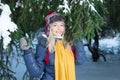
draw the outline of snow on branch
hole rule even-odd
[[[59,5],[59,8],[63,8],[64,9],[63,12],[65,13],[70,12],[70,9],[68,5],[68,1],[66,0],[64,0],[63,3],[65,5]]]
[[[96,12],[98,15],[98,13],[94,6],[94,3],[92,3],[88,0],[80,0],[79,5],[83,5],[83,3],[87,3],[87,4],[91,10],[92,11]],[[64,0],[63,3],[63,5],[59,5],[60,10],[61,8],[65,10],[62,11],[65,13],[71,12],[70,7],[68,5],[68,1],[70,0]],[[97,0],[102,3],[103,3],[103,0]],[[76,0],[73,0],[74,3],[77,3]]]
[[[17,30],[17,25],[15,23],[11,21],[10,14],[12,13],[9,6],[6,4],[0,3],[0,8],[2,11],[0,17],[0,41],[3,37],[3,48],[6,49],[8,44],[10,43],[11,39],[9,35],[10,35],[10,32],[13,32]]]
[[[80,3],[80,5],[83,5],[84,2],[87,2],[90,9],[98,14],[98,13],[94,6],[94,3],[90,3],[90,1],[88,0],[81,0]],[[102,2],[102,0],[99,1]]]

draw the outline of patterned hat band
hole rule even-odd
[[[63,16],[57,15],[53,16],[49,19],[49,21],[48,25],[55,22],[60,21],[64,22],[65,23],[64,19],[61,17]]]

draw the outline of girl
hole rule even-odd
[[[72,45],[64,39],[65,30],[65,21],[61,15],[59,13],[55,12],[49,12],[46,18],[45,17],[46,23],[46,33],[47,37],[44,37],[40,38],[40,40],[36,48],[36,56],[33,55],[32,49],[25,39],[23,38],[20,39],[20,46],[23,51],[24,49],[24,55],[23,55],[27,69],[31,76],[36,77],[41,77],[41,79],[39,80],[76,80],[75,71],[75,64],[82,64],[85,60],[85,53],[83,43],[81,40],[80,45],[78,40],[75,40],[74,45]],[[74,48],[72,47],[70,46],[74,46]]]

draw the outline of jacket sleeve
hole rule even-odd
[[[45,65],[44,62],[45,57],[46,53],[46,48],[42,46],[39,44],[38,44],[36,48],[36,56],[35,58],[35,53],[34,55],[32,49],[24,50],[24,55],[23,55],[26,66],[28,71],[31,76],[36,77],[36,78],[41,76],[43,74],[44,66]]]
[[[79,65],[84,63],[86,59],[86,56],[84,48],[83,41],[79,41],[77,38],[74,43],[75,55],[75,61],[76,65]]]

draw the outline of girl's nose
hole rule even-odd
[[[60,26],[57,26],[57,29],[60,30]]]

